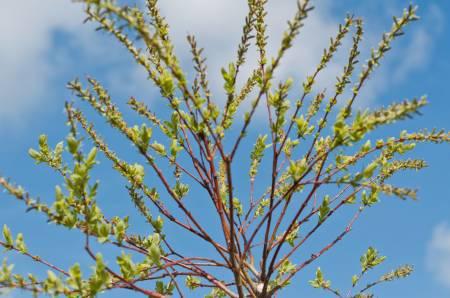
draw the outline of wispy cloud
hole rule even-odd
[[[435,47],[436,41],[443,29],[444,19],[443,13],[437,5],[431,5],[428,11],[424,12],[422,23],[420,23],[420,27],[412,32],[412,37],[407,45],[401,50],[402,56],[398,59],[400,63],[394,67],[393,77],[394,81],[399,82],[404,81],[410,73],[423,69],[428,65],[432,57],[431,53]]]
[[[208,58],[208,63],[210,78],[214,85],[214,90],[221,90],[222,81],[220,74],[220,68],[235,60],[237,45],[240,40],[242,25],[248,10],[247,6],[238,0],[194,0],[190,1],[178,0],[161,1],[162,11],[169,21],[177,49],[184,60],[189,60],[187,43],[185,38],[187,34],[193,34],[197,37],[199,45],[205,48],[205,54]],[[300,34],[293,48],[289,50],[278,73],[280,78],[288,76],[300,77],[312,71],[319,61],[323,49],[331,36],[335,35],[337,28],[337,22],[325,2],[317,3],[317,9],[312,12]],[[295,14],[297,1],[281,0],[279,1],[269,1],[267,18],[268,24],[267,32],[269,36],[268,49],[269,57],[275,55],[280,43],[282,35],[287,26],[286,22]],[[248,74],[256,67],[257,55],[254,46],[250,51],[247,59],[248,63],[243,70],[243,77]]]
[[[187,44],[184,37],[188,34],[196,34],[200,45],[204,46],[208,61],[210,79],[213,83],[213,90],[221,92],[221,85],[220,68],[234,59],[237,45],[241,32],[241,28],[248,8],[237,0],[193,0],[189,1],[179,0],[168,0],[161,2],[162,11],[169,21],[178,52],[185,60],[189,60]],[[412,30],[408,30],[406,41],[396,42],[391,57],[383,61],[384,67],[377,71],[363,91],[357,104],[361,106],[366,106],[376,101],[379,96],[402,82],[412,73],[426,68],[431,58],[430,54],[442,28],[443,16],[438,5],[431,5],[427,11],[421,11],[424,20]],[[313,72],[319,61],[324,48],[328,46],[329,38],[336,34],[338,23],[343,21],[343,16],[337,16],[334,12],[334,7],[330,1],[314,1],[316,8],[307,20],[295,45],[287,54],[278,72],[278,78],[293,77],[299,83],[308,74]],[[295,12],[296,1],[286,0],[269,1],[268,12],[269,54],[274,55],[278,47],[282,34],[286,27],[286,22]],[[318,78],[317,89],[327,89],[332,92],[336,76],[341,73],[346,61],[348,47],[344,45],[325,71]],[[361,62],[368,58],[370,47],[376,47],[383,32],[375,30],[373,26],[367,26],[362,47]],[[254,47],[248,56],[249,65],[244,69],[244,73],[249,73],[254,67],[257,59]],[[389,6],[383,13],[389,15],[402,13],[400,7],[393,8]],[[386,30],[390,29],[390,24],[385,25]]]
[[[406,30],[406,37],[402,37],[398,40],[394,41],[391,52],[388,53],[382,62],[381,68],[376,70],[363,89],[356,104],[363,108],[379,102],[378,98],[386,92],[395,88],[405,82],[413,73],[424,71],[433,59],[433,51],[442,32],[444,21],[444,17],[438,5],[433,3],[425,10],[419,10],[419,14],[423,19]],[[365,44],[363,50],[363,56],[367,57],[369,47],[376,47],[378,42],[381,38],[382,32],[373,29],[365,32]],[[385,14],[390,15],[399,15],[402,6],[394,5],[386,8]],[[390,29],[389,24],[385,24],[385,30]],[[397,101],[402,100],[402,98],[392,98]],[[417,94],[418,97],[423,94]]]
[[[37,109],[46,105],[43,102],[51,89],[49,83],[53,77],[70,57],[59,59],[48,59],[56,54],[54,49],[68,46],[54,44],[54,35],[56,31],[69,32],[72,39],[78,39],[80,46],[85,49],[100,49],[105,46],[94,42],[98,37],[91,28],[82,24],[83,16],[80,6],[74,5],[67,1],[41,0],[18,0],[3,2],[0,14],[0,25],[7,30],[0,31],[0,127],[9,124],[16,124],[28,118]],[[205,48],[212,88],[216,95],[223,94],[220,68],[235,59],[237,47],[247,9],[241,0],[160,0],[160,5],[171,26],[171,31],[177,52],[188,67],[190,59],[189,49],[185,38],[187,34],[196,34],[199,45]],[[303,78],[314,70],[330,37],[335,35],[338,23],[343,19],[335,15],[331,1],[315,1],[316,8],[311,14],[304,27],[294,48],[289,51],[278,73],[278,78],[295,77],[298,86]],[[369,103],[385,90],[404,80],[409,73],[424,67],[429,61],[429,52],[439,31],[432,28],[438,28],[442,15],[437,6],[432,6],[426,17],[434,22],[426,21],[424,25],[414,32],[411,41],[396,51],[402,53],[397,62],[390,62],[381,73],[371,80],[363,94],[363,101]],[[296,1],[292,0],[269,1],[268,13],[269,55],[275,54],[288,19],[292,17],[295,12]],[[141,86],[147,92],[149,85],[145,80],[144,73],[133,68],[119,69],[115,68],[104,74],[110,85],[116,86],[115,82],[122,82],[121,86],[134,86],[132,90],[138,90]],[[329,69],[318,78],[318,88],[332,90],[336,75],[341,72],[346,58],[346,51],[341,51],[330,65]],[[248,58],[249,63],[243,70],[243,78],[252,71],[256,65],[257,55],[253,47]],[[366,32],[365,41],[376,46],[376,38],[382,34],[373,31]],[[108,55],[124,54],[122,52],[115,52]]]
[[[49,57],[53,58],[53,34],[56,30],[70,32],[80,35],[84,32],[82,28],[82,12],[79,6],[71,5],[69,1],[40,0],[30,0],[26,1],[3,1],[0,16],[0,64],[0,127],[11,126],[27,119],[31,112],[43,105],[42,94],[49,93],[48,86],[52,73],[57,66],[50,61]]]
[[[434,228],[430,242],[428,244],[428,248],[426,260],[426,264],[428,268],[437,280],[445,286],[450,288],[450,225],[447,223],[441,223]]]

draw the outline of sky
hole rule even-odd
[[[155,99],[157,93],[140,69],[133,64],[131,58],[112,37],[95,31],[95,26],[83,23],[84,15],[80,5],[64,0],[16,0],[3,3],[0,12],[0,167],[0,174],[9,177],[45,200],[53,196],[54,185],[61,182],[50,170],[34,164],[27,154],[28,148],[36,146],[38,134],[46,133],[53,144],[68,135],[63,112],[64,102],[75,98],[65,87],[67,82],[78,77],[93,76],[105,84],[121,105],[131,94],[157,108],[164,108]],[[408,279],[380,287],[376,297],[442,298],[450,297],[450,195],[449,183],[450,153],[447,143],[440,146],[428,145],[419,146],[414,156],[427,159],[430,167],[418,173],[401,174],[395,181],[419,189],[419,200],[415,202],[404,202],[388,198],[365,214],[360,220],[350,236],[298,277],[293,285],[280,297],[295,297],[300,289],[309,297],[324,297],[306,286],[306,281],[311,278],[315,267],[320,266],[337,287],[347,288],[351,275],[357,271],[359,256],[370,244],[389,257],[382,268],[387,271],[401,264],[413,264],[416,272]],[[436,128],[450,128],[449,106],[450,34],[450,3],[446,1],[424,1],[412,2],[418,5],[421,20],[408,28],[404,37],[394,43],[393,48],[366,87],[357,104],[360,108],[384,106],[394,101],[427,95],[431,104],[423,110],[423,115],[386,129],[383,134],[396,134],[403,129]],[[180,56],[183,66],[189,67],[189,52],[185,37],[187,33],[196,35],[199,45],[205,48],[212,90],[221,100],[220,68],[233,59],[246,11],[245,0],[166,0],[161,2],[162,13],[169,21],[176,51]],[[290,50],[280,68],[279,77],[294,77],[298,86],[304,76],[313,70],[324,48],[347,13],[363,17],[365,24],[363,55],[367,56],[370,48],[376,46],[383,32],[390,29],[392,15],[398,15],[411,1],[391,0],[355,0],[339,1],[315,0],[316,8],[306,22],[296,46]],[[64,266],[68,266],[77,260],[87,262],[87,257],[81,254],[82,243],[79,235],[45,223],[42,217],[31,213],[26,214],[24,207],[0,191],[0,224],[8,224],[14,232],[22,231],[30,248]],[[95,175],[102,181],[102,206],[107,213],[125,215],[133,211],[131,204],[127,201],[121,177],[111,172],[108,163],[103,161]],[[292,16],[295,0],[269,0],[269,54],[273,54],[286,22]],[[340,72],[345,56],[344,51],[331,63],[330,68],[319,80],[319,88],[331,87],[336,74]],[[120,152],[129,152],[130,147],[97,118],[99,128]],[[18,271],[36,270],[45,272],[44,268],[35,265],[19,256],[8,254],[8,259],[17,264]],[[131,218],[137,231],[146,231],[139,219]],[[258,112],[256,121],[264,124],[264,113]],[[29,297],[21,292],[13,292],[10,297]],[[187,244],[186,250],[195,251],[195,244]],[[104,297],[120,297],[120,293],[110,293]],[[251,70],[251,62],[243,71]],[[374,276],[385,272],[377,271]]]

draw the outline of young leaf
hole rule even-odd
[[[16,247],[19,251],[19,252],[23,253],[23,254],[27,252],[27,248],[24,241],[23,235],[22,233],[18,233],[16,239]]]
[[[3,227],[3,237],[5,241],[6,245],[6,248],[9,249],[13,247],[14,245],[14,244],[10,229],[5,225]]]
[[[365,254],[361,256],[360,260],[362,271],[364,272],[375,267],[376,266],[382,263],[386,258],[385,256],[380,256],[378,255],[378,251],[372,247],[369,247]]]
[[[318,212],[319,219],[319,223],[321,223],[325,220],[328,215],[330,211],[329,202],[329,196],[325,196],[325,197],[320,207],[319,208],[319,214]]]

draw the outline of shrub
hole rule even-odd
[[[417,19],[415,7],[409,6],[400,17],[395,17],[392,29],[387,32],[360,71],[356,71],[363,34],[363,20],[348,15],[326,49],[317,67],[301,86],[301,96],[291,101],[294,81],[290,79],[276,83],[276,74],[285,54],[293,44],[312,8],[307,0],[298,3],[294,17],[289,22],[275,57],[267,57],[266,0],[248,0],[248,10],[235,60],[222,69],[226,102],[221,105],[210,90],[205,59],[193,35],[187,38],[193,57],[194,71],[182,69],[169,35],[169,26],[159,12],[156,0],[147,0],[145,8],[120,6],[112,0],[79,0],[85,4],[87,19],[115,37],[145,71],[170,108],[170,115],[151,111],[141,100],[131,97],[127,103],[142,119],[139,125],[130,125],[101,83],[92,78],[71,81],[67,86],[82,101],[86,102],[132,145],[142,158],[140,163],[128,162],[111,148],[76,104],[69,102],[65,104],[69,129],[68,138],[52,147],[45,135],[40,135],[37,149],[30,149],[29,154],[37,163],[49,166],[61,176],[62,184],[56,187],[54,203],[46,204],[34,198],[20,186],[0,177],[0,183],[10,195],[59,226],[81,232],[85,238],[84,249],[95,264],[91,273],[85,272],[80,264],[64,269],[34,254],[27,248],[22,234],[13,235],[8,227],[4,225],[1,246],[30,258],[48,269],[48,277],[13,275],[13,266],[5,262],[0,272],[0,286],[56,296],[89,297],[115,289],[126,289],[151,297],[183,296],[184,291],[205,289],[211,292],[205,297],[272,297],[290,283],[295,275],[331,249],[350,232],[358,217],[385,195],[395,196],[403,200],[416,198],[416,190],[391,185],[388,180],[399,171],[423,169],[427,164],[423,160],[400,157],[422,142],[440,143],[450,141],[450,134],[444,131],[403,132],[393,137],[370,141],[370,133],[386,125],[412,117],[428,102],[423,98],[402,101],[380,109],[359,111],[353,106],[362,88],[406,26]],[[139,235],[129,233],[129,219],[104,215],[96,199],[99,184],[91,178],[99,153],[104,155],[123,177],[131,200],[150,227],[152,233]],[[381,264],[386,259],[371,247],[361,256],[361,272],[352,277],[348,296],[331,285],[319,268],[310,285],[340,297],[371,297],[368,291],[378,284],[409,276],[413,268],[406,264],[364,286],[359,285],[366,272]],[[316,91],[316,79],[333,58],[345,38],[351,35],[352,44],[342,73],[327,91]],[[324,226],[339,212],[354,214],[338,235],[308,257],[297,253],[315,235],[323,235]],[[177,239],[179,234],[166,231],[168,226],[176,228],[189,237],[199,253],[187,256]],[[241,70],[253,42],[257,51],[258,67],[246,78]],[[259,137],[248,132],[255,123],[255,113],[261,105],[267,112],[267,128],[258,124]],[[116,260],[106,260],[92,246],[93,241],[117,250]],[[200,204],[210,204],[207,220],[195,208]],[[257,178],[268,182],[265,188],[256,183]],[[94,144],[91,150],[84,150],[88,143],[85,136]],[[215,254],[203,254],[207,246]]]

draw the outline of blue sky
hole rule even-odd
[[[153,99],[157,93],[146,80],[141,70],[134,66],[130,57],[111,37],[94,31],[94,26],[81,23],[84,18],[79,6],[66,1],[44,0],[16,0],[3,3],[0,13],[0,111],[0,174],[10,177],[32,193],[46,200],[53,197],[54,185],[61,182],[50,170],[35,166],[27,154],[28,148],[35,146],[39,134],[46,133],[53,144],[67,135],[63,111],[64,100],[73,99],[73,95],[65,88],[65,84],[74,77],[94,76],[106,85],[120,105],[131,95],[143,99],[156,108],[162,105]],[[317,293],[307,287],[306,283],[316,266],[321,266],[338,287],[347,288],[352,274],[357,272],[359,256],[370,244],[376,247],[389,258],[383,268],[387,271],[400,264],[409,263],[415,265],[415,273],[408,279],[382,287],[377,291],[378,297],[441,298],[450,297],[450,191],[449,184],[450,153],[448,145],[438,146],[426,145],[418,147],[415,156],[426,158],[431,166],[420,173],[410,173],[397,177],[395,182],[419,188],[419,202],[402,202],[388,198],[365,214],[349,237],[298,277],[292,286],[280,297],[295,297],[300,289],[309,297],[322,297],[323,293]],[[446,1],[417,1],[422,20],[412,25],[405,36],[395,43],[387,58],[367,86],[358,103],[361,107],[375,107],[427,94],[431,104],[423,110],[424,115],[386,129],[383,134],[396,134],[403,129],[412,130],[423,127],[450,128],[449,105],[450,37],[450,3]],[[168,0],[162,1],[162,10],[171,24],[176,50],[186,66],[189,60],[185,38],[186,33],[194,33],[208,57],[212,88],[219,95],[221,83],[218,69],[233,58],[246,6],[243,0]],[[312,13],[297,44],[290,52],[281,68],[280,77],[292,76],[298,81],[314,68],[329,37],[335,34],[336,26],[348,12],[364,18],[366,31],[364,53],[377,44],[382,32],[390,28],[392,15],[398,15],[410,1],[389,0],[369,1],[346,0],[337,4],[332,1],[315,1],[316,10]],[[14,232],[23,231],[29,247],[36,253],[49,258],[66,267],[76,261],[87,262],[87,257],[81,254],[82,246],[80,235],[75,232],[68,233],[55,226],[46,224],[42,217],[34,214],[25,214],[23,207],[5,194],[0,192],[0,224],[7,223]],[[109,214],[125,215],[133,211],[124,191],[122,178],[110,171],[110,165],[104,160],[95,175],[102,181],[101,198],[102,208]],[[295,4],[293,0],[269,0],[269,26],[270,40],[276,45]],[[120,153],[131,150],[116,133],[111,133],[99,118],[95,118],[100,124],[99,128]],[[319,82],[320,87],[331,86],[345,56],[340,54]],[[35,270],[45,272],[44,268],[35,265],[19,256],[8,254],[8,259],[16,263],[19,271]],[[146,231],[140,219],[132,218],[135,231]],[[186,251],[196,251],[195,242],[186,246]],[[256,121],[264,124],[264,114],[260,112]],[[27,294],[13,293],[13,297],[27,297]],[[111,294],[106,297],[120,297],[121,293]],[[194,206],[203,211],[203,206]]]

